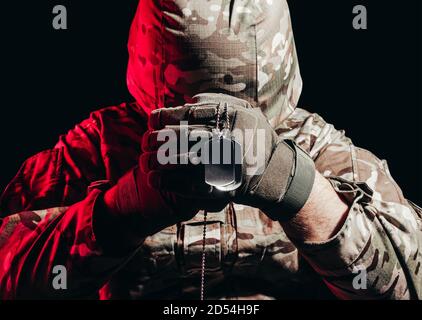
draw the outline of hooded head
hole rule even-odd
[[[207,92],[225,93],[247,100],[252,106],[261,108],[268,118],[277,123],[289,116],[296,106],[301,92],[302,86],[288,7],[286,0],[140,0],[130,32],[128,47],[129,51],[129,62],[127,76],[127,82],[129,90],[139,104],[147,113],[156,108],[173,107],[193,102],[195,94]]]

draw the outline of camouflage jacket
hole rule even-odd
[[[146,129],[146,115],[133,104],[123,104],[97,111],[67,134],[61,137],[57,145],[28,159],[2,195],[0,209],[3,218],[0,229],[0,293],[3,298],[41,297],[66,298],[197,298],[202,240],[201,213],[192,220],[168,228],[146,239],[142,246],[133,252],[123,252],[117,255],[104,252],[96,240],[92,225],[92,213],[96,198],[107,185],[105,179],[112,184],[136,163],[140,152],[139,142]],[[314,159],[318,170],[331,181],[334,188],[350,203],[350,212],[344,225],[337,235],[324,243],[293,243],[289,241],[278,222],[271,221],[262,213],[254,208],[231,205],[222,212],[210,214],[206,244],[207,260],[207,290],[209,298],[328,298],[333,296],[343,299],[416,299],[422,296],[421,246],[422,242],[421,210],[404,198],[400,189],[391,177],[386,163],[367,151],[354,146],[346,136],[318,116],[301,109],[297,110],[277,128],[280,135],[297,141]],[[67,268],[67,290],[54,290],[52,284],[55,276],[54,269],[58,264]]]
[[[232,205],[221,212],[210,215],[206,242],[207,280],[207,298],[325,298],[414,299],[422,297],[422,233],[421,210],[406,200],[390,175],[386,162],[378,159],[369,152],[356,147],[345,135],[319,117],[296,107],[302,86],[288,6],[286,0],[169,0],[163,1],[141,0],[133,22],[129,39],[128,87],[136,102],[99,110],[61,138],[55,147],[40,153],[27,160],[0,198],[0,295],[5,298],[39,297],[70,298],[76,297],[125,298],[197,298],[202,240],[201,212],[191,221],[172,226],[150,237],[134,252],[108,253],[97,242],[93,229],[93,207],[102,190],[113,184],[139,161],[141,137],[147,129],[146,123],[150,110],[159,107],[173,107],[190,101],[195,94],[207,92],[222,92],[244,99],[262,110],[280,136],[294,140],[315,159],[317,169],[330,180],[334,188],[351,205],[347,220],[337,235],[324,243],[291,243],[278,222],[271,221],[257,209]],[[58,265],[67,267],[67,290],[53,290],[55,269]]]

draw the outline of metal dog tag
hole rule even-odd
[[[209,154],[208,161],[205,165],[205,182],[221,191],[232,191],[237,189],[242,183],[242,146],[232,138],[228,130],[223,130],[223,131],[215,133],[214,137],[208,142],[207,150]]]

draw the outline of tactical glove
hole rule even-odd
[[[306,202],[311,192],[315,176],[315,167],[311,158],[292,141],[280,139],[269,123],[260,109],[254,108],[246,101],[222,94],[198,94],[195,103],[176,108],[159,109],[152,112],[149,123],[151,130],[144,137],[144,145],[146,153],[141,157],[143,165],[149,171],[151,186],[156,189],[175,193],[191,199],[218,200],[220,204],[229,201],[254,207],[259,208],[274,220],[287,220],[299,212]],[[177,133],[172,136],[180,140],[181,134],[180,123],[184,121],[188,123],[186,131],[200,137],[213,137],[212,133],[216,126],[217,110],[226,107],[232,138],[241,145],[242,172],[239,187],[235,190],[223,192],[205,183],[204,172],[204,164],[192,163],[192,148],[187,152],[175,154],[178,161],[172,164],[160,164],[160,150],[167,141],[160,141],[159,136],[172,131]],[[200,160],[205,158],[199,155]]]
[[[189,220],[195,216],[200,209],[205,209],[211,211],[218,211],[223,209],[229,201],[218,201],[195,198],[161,188],[152,188],[150,180],[154,179],[154,174],[146,167],[142,168],[142,163],[131,170],[118,181],[116,185],[104,193],[97,203],[94,218],[94,228],[96,236],[106,248],[119,248],[123,246],[129,249],[140,244],[144,238],[180,222]]]

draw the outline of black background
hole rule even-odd
[[[356,1],[346,0],[291,0],[290,5],[304,84],[300,106],[320,114],[339,129],[344,129],[357,145],[369,149],[380,157],[388,160],[392,173],[409,198],[421,204],[422,158],[421,144],[422,94],[422,1],[408,0],[397,1],[387,0]],[[131,99],[126,89],[125,78],[127,59],[126,44],[129,26],[137,5],[137,0],[117,1],[83,0],[61,1],[2,1],[0,13],[1,46],[2,50],[1,69],[2,82],[1,91],[0,136],[1,149],[0,190],[14,176],[22,162],[33,154],[54,145],[59,136],[87,117],[92,110]],[[364,4],[368,10],[368,31],[357,31],[352,28],[352,7],[358,4]],[[68,12],[68,30],[57,31],[52,28],[52,8],[58,4],[66,5]]]

